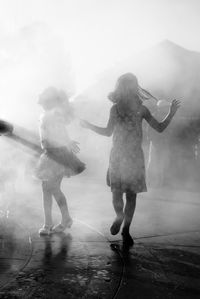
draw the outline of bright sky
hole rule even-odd
[[[65,46],[66,50],[70,52],[73,67],[76,74],[78,84],[80,89],[89,83],[95,75],[110,66],[137,51],[147,48],[166,38],[180,45],[189,49],[200,51],[200,39],[199,35],[200,21],[200,0],[0,0],[0,40],[4,37],[15,33],[25,26],[40,22],[48,26],[55,34],[60,36]]]

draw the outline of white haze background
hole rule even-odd
[[[199,16],[200,6],[200,1],[196,0],[4,0],[0,0],[0,117],[6,119],[15,124],[17,128],[21,127],[29,131],[24,133],[26,138],[30,138],[30,132],[34,133],[37,141],[38,137],[38,121],[41,110],[37,104],[38,96],[44,88],[50,85],[65,89],[68,93],[74,97],[74,104],[79,107],[78,116],[85,117],[101,125],[105,124],[111,104],[107,101],[106,93],[113,89],[114,83],[118,74],[114,73],[113,77],[105,81],[107,71],[120,65],[124,72],[128,61],[137,57],[138,61],[145,69],[144,56],[137,53],[150,49],[155,45],[163,40],[167,39],[187,49],[200,52],[200,41],[199,36],[200,20]],[[91,210],[94,204],[93,199],[98,192],[99,197],[111,197],[105,185],[105,176],[110,146],[110,141],[83,130],[76,123],[69,134],[80,142],[81,152],[81,158],[87,162],[88,168],[85,174],[64,183],[63,187],[71,200],[71,207],[77,217],[86,216],[87,212],[83,207],[90,205]],[[0,141],[1,153],[1,182],[5,180],[6,190],[2,186],[2,205],[7,204],[11,197],[7,195],[10,184],[14,182],[16,190],[30,199],[37,197],[36,206],[41,206],[41,196],[40,183],[29,176],[29,167],[35,152],[25,148],[2,137]],[[94,99],[87,98],[81,105],[81,96],[91,85],[95,86],[100,79],[103,85],[102,94],[98,89],[93,91]],[[146,74],[138,74],[143,83],[148,84],[149,80],[154,81],[154,66],[151,65]],[[185,212],[184,208],[173,206],[173,211],[179,211],[181,221]],[[88,221],[92,222],[96,216],[90,215]],[[143,219],[143,212],[139,209],[141,223]],[[25,205],[30,206],[32,201],[25,200]],[[173,77],[168,76],[168,82],[173,82]],[[166,222],[170,225],[174,224],[166,218]],[[111,201],[106,198],[109,202],[109,208],[111,211]],[[13,195],[16,201],[17,196]],[[96,185],[101,186],[96,189]],[[104,110],[100,109],[103,105]]]

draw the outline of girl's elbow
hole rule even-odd
[[[106,134],[107,137],[110,137],[112,135],[112,131],[107,131]]]
[[[159,126],[158,131],[160,133],[162,133],[165,129],[165,127],[161,126]]]
[[[160,125],[155,126],[154,128],[158,133],[162,133],[164,131],[164,127],[163,126],[159,124]]]
[[[48,142],[46,142],[48,141],[43,139],[39,142],[41,143],[41,147],[44,149],[47,149],[49,146]]]

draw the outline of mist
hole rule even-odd
[[[94,29],[89,31],[89,21],[82,22],[88,14],[94,23],[95,15],[89,12],[87,4],[76,18],[76,22],[65,21],[69,15],[62,14],[56,5],[57,16],[52,16],[55,3],[51,1],[50,9],[47,4],[47,16],[45,16],[44,8],[40,10],[38,5],[34,10],[35,20],[16,20],[15,29],[2,34],[0,40],[0,117],[12,123],[15,128],[14,133],[39,146],[38,126],[41,109],[37,103],[39,94],[48,86],[54,86],[60,89],[64,89],[71,98],[71,102],[74,107],[76,118],[68,128],[70,137],[80,143],[80,159],[86,163],[87,169],[83,174],[63,181],[62,188],[67,197],[72,216],[101,229],[106,229],[103,233],[108,234],[114,213],[112,209],[111,194],[106,184],[106,174],[109,162],[109,155],[113,139],[96,135],[79,127],[79,120],[84,119],[101,126],[106,125],[112,105],[107,96],[114,88],[117,77],[126,72],[133,72],[138,78],[140,85],[148,90],[160,100],[170,101],[175,97],[182,101],[181,108],[163,136],[170,139],[170,147],[163,168],[165,183],[155,187],[153,174],[158,177],[158,157],[156,157],[149,172],[148,165],[150,144],[149,129],[144,123],[144,139],[143,146],[145,157],[149,193],[138,195],[138,204],[133,226],[137,237],[155,233],[161,223],[160,233],[165,233],[196,229],[198,224],[191,221],[198,211],[194,208],[198,205],[197,194],[199,190],[199,118],[200,110],[199,93],[200,45],[185,40],[181,35],[160,30],[155,37],[152,32],[155,27],[145,10],[145,17],[151,24],[151,34],[147,41],[148,31],[145,24],[139,32],[131,30],[131,15],[127,27],[115,32],[111,39],[111,30],[104,37],[100,31],[101,25],[99,18]],[[2,209],[8,209],[12,213],[19,213],[19,217],[24,216],[23,222],[31,223],[30,215],[34,215],[39,227],[42,223],[42,203],[41,182],[34,177],[34,168],[40,156],[37,151],[5,136],[0,137],[1,156],[0,160],[1,194],[0,204]],[[144,103],[158,118],[163,119],[157,110],[156,102],[151,100]],[[104,18],[107,24],[111,19],[112,4]],[[120,13],[120,2],[115,13],[114,23],[116,24]],[[137,37],[132,44],[127,42],[134,33]],[[134,2],[142,15],[145,6],[138,8],[138,1]],[[162,41],[166,36],[177,42]],[[54,206],[55,219],[59,218],[56,206]],[[104,14],[105,9],[100,5],[100,15]],[[124,45],[117,51],[119,45]],[[76,10],[74,6],[73,17]],[[123,32],[128,32],[127,37]],[[89,42],[93,36],[93,42]],[[156,6],[158,2],[153,1]],[[160,149],[165,152],[165,148]]]
[[[39,95],[47,86],[55,86],[66,89],[69,95],[73,94],[75,89],[74,80],[69,54],[62,41],[59,37],[55,35],[47,25],[41,22],[35,22],[21,28],[17,32],[8,34],[0,39],[1,48],[0,59],[0,94],[1,100],[0,104],[1,118],[13,124],[14,126],[14,133],[21,138],[23,138],[33,144],[33,146],[25,146],[11,138],[2,136],[0,141],[1,151],[1,176],[2,194],[1,205],[6,206],[12,205],[8,201],[16,200],[17,194],[13,193],[11,197],[9,192],[18,192],[22,193],[31,192],[35,189],[30,187],[39,184],[34,177],[34,168],[39,156],[34,145],[40,146],[38,126],[39,126],[39,118],[42,110],[38,103]]]

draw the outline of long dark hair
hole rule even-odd
[[[141,105],[143,101],[147,100],[152,98],[153,99],[157,101],[159,100],[151,94],[151,93],[144,89],[139,86],[137,78],[134,74],[130,73],[126,73],[119,77],[116,84],[115,89],[113,92],[109,93],[108,98],[114,103],[118,103],[121,101],[125,102],[134,100],[137,104]]]

